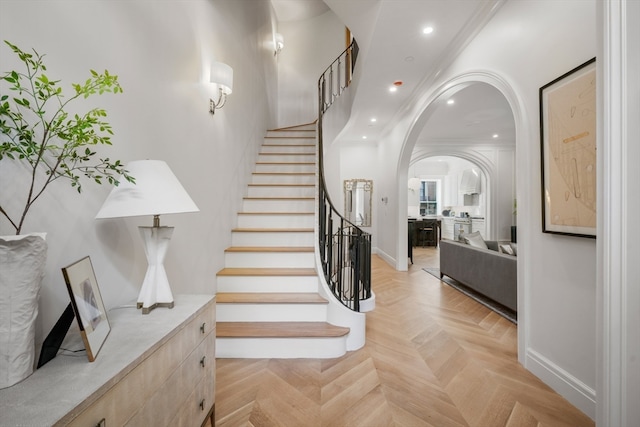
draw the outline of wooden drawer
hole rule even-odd
[[[190,323],[185,332],[185,336],[182,341],[183,345],[183,358],[187,357],[195,347],[201,343],[206,337],[209,334],[215,329],[216,321],[215,304],[211,304],[193,320]]]
[[[97,426],[101,420],[108,420],[107,425],[119,426],[124,425],[127,420],[133,415],[144,402],[146,397],[143,378],[144,371],[140,365],[115,385],[97,401],[79,415],[68,424],[69,426],[88,427]]]
[[[205,423],[207,415],[209,414],[214,404],[215,394],[215,365],[213,364],[206,371],[205,377],[199,382],[194,390],[188,397],[186,401],[174,419],[170,423],[171,426],[182,427],[188,427],[201,426]]]
[[[185,403],[197,384],[201,382],[208,372],[215,372],[215,334],[210,333],[173,373],[161,387],[155,390],[153,394],[127,423],[128,426],[144,426],[151,425],[155,426],[172,425],[170,421]]]

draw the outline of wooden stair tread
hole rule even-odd
[[[224,268],[217,273],[218,276],[317,276],[316,268]]]
[[[242,199],[249,200],[282,200],[286,201],[301,200],[312,200],[316,199],[313,197],[285,197],[279,196],[277,197],[245,197]]]
[[[315,187],[315,183],[311,184],[288,183],[287,183],[251,183],[247,185],[250,187]]]
[[[324,338],[341,337],[349,334],[349,328],[341,327],[324,322],[216,322],[216,336],[220,338],[303,338],[307,337],[314,338]]]
[[[266,136],[263,138],[268,139],[314,139],[317,137],[313,136]],[[302,130],[299,130],[295,132],[299,132]]]
[[[290,232],[312,232],[315,230],[312,228],[234,228],[231,232],[256,232],[260,233],[261,232],[281,232],[285,233]]]
[[[238,215],[315,215],[315,212],[264,212],[260,211],[262,212],[238,212]]]
[[[317,153],[312,153],[302,152],[298,153],[286,152],[262,152],[258,153],[261,155],[276,156],[315,156],[316,154]]]
[[[266,162],[262,161],[262,162],[259,161],[255,163],[258,165],[315,165],[315,162]]]
[[[267,175],[286,176],[316,176],[315,172],[253,172],[253,175]]]
[[[242,247],[234,246],[226,249],[225,252],[269,252],[273,253],[286,252],[314,252],[314,246],[288,246],[284,247],[272,246],[258,246],[254,247],[246,246]]]
[[[220,292],[216,294],[216,303],[239,303],[262,304],[328,304],[328,301],[316,293],[235,293],[231,292],[221,293]]]
[[[266,143],[262,144],[263,147],[315,147],[315,144],[312,143],[288,144]],[[286,137],[272,137],[275,139],[283,139],[288,138]],[[288,137],[290,139],[295,139],[295,137]]]

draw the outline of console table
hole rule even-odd
[[[111,309],[107,315],[112,329],[95,361],[90,363],[84,353],[74,355],[60,354],[25,380],[11,387],[0,390],[0,426],[39,426],[64,425],[92,427],[97,426],[198,426],[209,422],[214,426],[215,352],[215,298],[211,295],[177,295],[173,309],[158,308],[146,315],[134,307]],[[73,325],[68,335],[79,335]],[[75,348],[84,348],[79,338]]]

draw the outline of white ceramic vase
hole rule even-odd
[[[38,301],[46,260],[47,246],[44,232],[25,235],[13,236],[0,236],[0,389],[14,385],[30,375],[34,371],[35,357],[35,331],[38,312]]]

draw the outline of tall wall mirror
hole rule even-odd
[[[358,226],[367,227],[371,227],[372,198],[373,180],[358,179],[344,180],[345,205],[345,217],[354,224]]]

